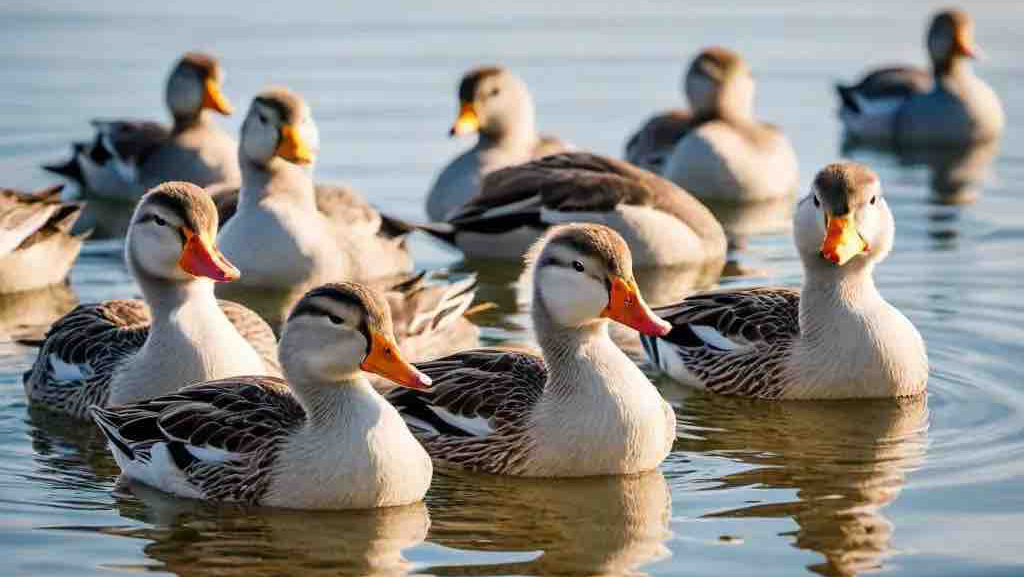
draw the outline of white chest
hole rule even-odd
[[[571,395],[563,398],[545,397],[534,413],[535,452],[531,459],[532,474],[570,476],[635,473],[656,468],[670,451],[675,427],[674,415],[658,391],[638,368],[616,349],[617,355],[608,355],[580,364],[579,376]]]
[[[273,481],[263,504],[295,508],[350,509],[400,505],[421,501],[432,478],[432,465],[429,457],[410,432],[396,410],[383,399],[360,399],[345,406],[344,413],[331,426],[323,427],[310,424],[291,439],[284,448],[273,473]]]

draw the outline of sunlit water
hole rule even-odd
[[[771,403],[711,397],[659,381],[663,393],[676,407],[680,425],[676,449],[658,472],[638,477],[541,482],[439,473],[424,504],[378,512],[334,514],[276,512],[184,502],[142,489],[116,487],[117,468],[93,430],[27,411],[19,378],[35,351],[8,341],[0,349],[0,574],[63,575],[169,573],[184,575],[386,574],[487,575],[536,574],[850,574],[881,569],[905,575],[1020,574],[1024,497],[1024,393],[1019,365],[1024,352],[1024,306],[1020,297],[1024,224],[1019,197],[1024,177],[1024,92],[1020,89],[1023,9],[1017,2],[970,3],[987,58],[976,67],[1003,97],[1010,125],[999,150],[978,150],[930,163],[866,151],[849,153],[880,172],[897,221],[896,249],[877,275],[882,292],[918,326],[928,344],[932,370],[928,399],[914,403]],[[311,6],[238,2],[136,3],[13,2],[1,6],[0,185],[33,188],[54,182],[36,166],[66,154],[66,142],[88,135],[87,119],[107,115],[162,117],[162,84],[171,62],[185,49],[204,48],[220,55],[227,71],[226,91],[240,107],[266,83],[288,84],[309,98],[323,137],[319,179],[353,182],[378,206],[404,217],[422,217],[422,197],[437,169],[468,142],[444,138],[455,109],[453,88],[465,67],[503,62],[525,76],[536,98],[541,127],[588,149],[618,155],[627,134],[652,111],[677,104],[680,71],[694,52],[707,43],[729,44],[747,56],[759,80],[759,114],[786,128],[800,156],[803,188],[817,169],[842,154],[831,82],[854,77],[869,63],[923,60],[922,36],[933,3],[758,3],[729,8],[713,3],[502,3],[491,6],[366,3]],[[73,272],[72,289],[0,301],[2,332],[16,336],[81,301],[135,295],[115,241],[90,243]],[[800,269],[786,230],[746,237],[737,258],[748,276],[722,279],[723,284],[800,283]],[[479,316],[488,343],[529,339],[528,318],[517,307],[514,266],[483,270],[481,296],[503,308]],[[457,255],[418,237],[414,246],[420,266],[470,270]],[[225,122],[237,130],[240,114]]]

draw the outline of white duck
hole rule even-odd
[[[361,371],[375,372],[409,388],[426,388],[432,381],[403,360],[394,339],[388,305],[370,290],[353,282],[321,286],[304,295],[290,315],[280,343],[280,360],[288,381],[270,377],[239,377],[195,384],[170,394],[139,403],[106,409],[94,408],[92,414],[110,441],[113,452],[124,476],[183,497],[302,509],[350,509],[400,505],[421,501],[433,476],[430,458],[409,431],[398,412],[369,383]]]
[[[535,111],[533,102],[525,82],[511,71],[501,67],[487,66],[468,71],[461,80],[458,91],[460,109],[457,118],[450,131],[451,137],[477,132],[479,136],[476,145],[450,162],[438,176],[428,194],[426,208],[429,219],[436,221],[444,220],[479,191],[483,176],[494,170],[569,149],[568,145],[556,137],[538,134],[535,125]]]
[[[55,323],[46,336],[37,359],[24,378],[25,392],[32,404],[84,419],[90,406],[126,403],[168,393],[189,382],[245,374],[278,374],[275,338],[269,326],[254,313],[237,304],[215,299],[213,281],[232,281],[239,273],[214,245],[218,219],[212,201],[202,189],[189,183],[169,182],[153,189],[138,202],[127,237],[125,253],[127,262],[142,291],[145,301],[122,299],[77,307]]]
[[[530,258],[534,278],[533,319],[542,355],[500,348],[470,350],[416,365],[435,383],[429,391],[396,391],[389,396],[435,460],[460,468],[498,474],[534,477],[568,477],[635,473],[656,468],[670,451],[675,437],[674,411],[636,365],[613,343],[608,334],[608,318],[651,335],[664,335],[670,327],[651,312],[636,288],[629,248],[618,234],[602,225],[572,224],[555,227],[538,243]]]
[[[645,348],[653,363],[677,381],[721,394],[777,399],[824,399],[906,397],[924,393],[929,372],[924,340],[908,319],[881,296],[873,280],[874,265],[885,258],[893,246],[894,223],[876,174],[861,164],[847,162],[828,165],[817,174],[810,194],[799,202],[794,219],[795,244],[805,270],[803,289],[763,288],[718,291],[694,296],[655,311],[673,326],[667,335],[643,338]]]
[[[107,199],[133,203],[149,189],[167,181],[186,181],[202,186],[218,183],[238,183],[240,179],[237,155],[237,144],[211,117],[211,112],[227,115],[232,112],[232,106],[221,90],[223,72],[217,59],[207,54],[190,52],[182,56],[171,72],[166,86],[166,103],[174,120],[170,128],[159,122],[136,120],[96,120],[92,122],[97,134],[93,143],[75,143],[71,160],[64,164],[44,166],[47,170],[61,174],[78,182],[85,191]]]
[[[995,140],[1001,134],[1005,124],[1005,118],[999,98],[987,84],[973,73],[969,61],[979,53],[974,40],[974,22],[964,10],[945,10],[934,16],[927,34],[927,46],[932,65],[931,71],[911,66],[895,66],[869,72],[858,84],[849,86],[837,85],[841,103],[840,116],[848,135],[854,139],[875,143],[922,147],[956,147]]]
[[[408,272],[412,269],[412,261],[405,245],[405,233],[395,235],[383,225],[381,217],[353,193],[348,199],[362,203],[350,212],[347,218],[331,218],[319,209],[311,173],[319,142],[318,132],[309,107],[300,96],[284,88],[272,88],[255,97],[242,127],[239,151],[243,180],[236,212],[221,230],[218,241],[225,255],[240,269],[242,276],[239,282],[218,287],[218,295],[246,302],[257,292],[276,302],[258,308],[283,314],[308,288],[327,282],[341,280],[366,280]]]
[[[661,174],[701,199],[728,202],[755,202],[795,195],[799,180],[796,155],[788,139],[778,127],[756,120],[754,113],[755,83],[748,66],[739,54],[721,47],[704,49],[694,60],[685,75],[685,92],[693,110],[691,119],[675,118],[669,112],[666,123],[649,122],[643,130],[655,130],[665,123],[680,130],[679,137],[665,158]],[[640,150],[635,146],[628,154],[641,162],[655,152]],[[646,139],[639,135],[633,138],[658,144],[672,141],[662,136]]]

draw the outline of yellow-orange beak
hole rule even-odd
[[[602,316],[609,318],[639,331],[644,334],[654,336],[662,336],[670,332],[671,326],[668,322],[660,318],[650,309],[641,296],[634,280],[621,277],[613,278],[608,304],[602,313]]]
[[[240,271],[226,259],[216,246],[212,238],[206,233],[197,234],[189,228],[182,228],[187,239],[179,260],[179,265],[184,271],[193,276],[209,278],[219,282],[229,282],[240,278]]]
[[[473,103],[469,102],[463,102],[460,109],[458,116],[449,133],[450,136],[462,135],[478,131],[479,129],[479,118],[475,110]]]
[[[222,93],[218,82],[212,78],[207,78],[204,84],[204,92],[202,102],[202,107],[211,109],[225,115],[229,115],[233,112],[233,108],[228,99]]]
[[[827,229],[826,236],[821,247],[821,253],[823,257],[837,265],[842,266],[855,256],[869,249],[868,244],[860,234],[853,219],[852,213],[840,217],[826,215],[826,225]]]
[[[980,55],[978,48],[974,41],[974,37],[973,30],[967,26],[959,29],[954,36],[954,48],[956,52],[970,58],[976,58]]]
[[[412,389],[427,389],[431,384],[431,379],[402,358],[398,348],[393,339],[371,330],[371,348],[369,353],[360,365],[362,370],[380,375],[402,386]]]
[[[298,164],[308,164],[312,163],[315,157],[313,152],[294,126],[286,123],[280,130],[280,140],[275,154],[289,161]]]

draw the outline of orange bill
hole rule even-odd
[[[958,30],[954,37],[955,49],[958,53],[971,58],[975,58],[979,56],[979,51],[974,41],[974,37],[973,30],[969,27],[963,27]]]
[[[616,277],[612,282],[609,302],[602,315],[639,331],[644,334],[654,336],[663,336],[671,330],[671,325],[656,315],[647,305],[640,294],[635,282],[621,277]]]
[[[380,375],[402,386],[412,389],[427,389],[431,384],[431,379],[402,358],[394,339],[371,330],[371,337],[372,341],[370,351],[360,366],[362,370]]]
[[[309,164],[313,162],[314,158],[313,152],[299,133],[295,126],[287,124],[280,129],[280,139],[276,154],[289,161],[298,164]]]
[[[193,276],[209,278],[219,282],[229,282],[240,278],[240,271],[224,257],[207,233],[196,234],[188,228],[184,228],[183,231],[187,239],[179,260],[179,265],[184,271]]]
[[[837,265],[842,266],[855,256],[867,250],[868,244],[859,233],[851,213],[843,217],[830,216],[826,217],[827,232],[821,248],[821,253],[823,257]]]
[[[461,106],[458,116],[450,131],[449,135],[452,136],[462,135],[478,131],[479,129],[479,118],[472,103],[470,102],[464,102]]]
[[[233,108],[228,99],[222,93],[218,82],[212,78],[207,78],[204,84],[204,91],[202,103],[202,107],[211,109],[225,115],[229,115],[233,112]]]

